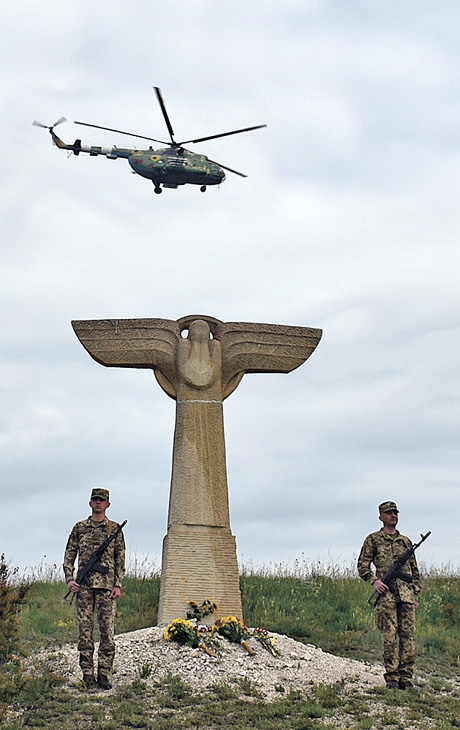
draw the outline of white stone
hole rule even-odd
[[[195,691],[204,691],[216,682],[223,681],[231,685],[239,679],[244,678],[254,682],[265,698],[269,700],[279,696],[274,685],[282,685],[286,691],[305,689],[313,683],[353,682],[355,686],[383,685],[383,667],[332,655],[310,645],[305,645],[282,635],[273,634],[282,656],[275,658],[259,644],[257,655],[251,656],[239,645],[228,642],[225,638],[218,637],[223,649],[214,657],[207,656],[201,649],[192,649],[163,639],[163,628],[153,627],[117,635],[115,664],[112,679],[114,690],[127,683],[140,678],[140,672],[147,664],[152,670],[150,676],[142,679],[149,685],[169,673],[176,674]],[[30,667],[37,666],[44,661],[65,677],[70,685],[81,678],[76,643],[42,651],[27,660]],[[293,653],[299,658],[296,662],[286,661]]]

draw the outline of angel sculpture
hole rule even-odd
[[[163,551],[162,588],[179,580],[194,554],[190,550],[187,527],[201,530],[203,538],[214,530],[214,536],[206,550],[208,554],[217,552],[213,546],[218,533],[220,542],[232,542],[233,547],[221,545],[218,551],[233,553],[230,562],[236,566],[236,551],[230,529],[223,417],[223,400],[235,390],[246,372],[289,372],[300,366],[312,353],[320,341],[322,330],[304,327],[238,322],[224,322],[206,315],[189,315],[176,321],[165,319],[88,320],[71,322],[77,336],[88,352],[100,364],[111,367],[127,367],[152,369],[160,386],[176,403],[176,416],[168,525]],[[159,619],[168,621],[184,613],[169,614],[162,590]],[[215,594],[209,593],[223,611],[222,615],[236,612],[233,603],[223,605]],[[171,562],[171,552],[185,562],[178,572],[168,567]],[[227,557],[222,565],[216,557],[215,575],[231,570]],[[188,595],[185,605],[192,599],[201,597]],[[205,571],[213,573],[212,564]],[[202,586],[203,576],[196,584]],[[172,550],[174,541],[178,546]]]

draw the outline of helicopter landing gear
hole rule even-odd
[[[162,188],[159,186],[155,186],[154,188],[154,192],[157,194],[161,194],[162,192]]]
[[[206,192],[206,188],[207,189],[205,185],[203,185],[200,187],[200,191],[203,193]]]

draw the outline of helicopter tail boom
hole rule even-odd
[[[56,135],[53,129],[54,128],[49,129],[54,144],[58,147],[62,149],[67,149],[69,146],[61,139]]]
[[[106,158],[115,159],[119,156],[117,148],[115,146],[111,147],[99,146],[93,146],[86,143],[81,144],[81,140],[76,140],[79,144],[77,155],[80,151],[87,153],[91,156],[95,156],[102,155],[108,157]]]
[[[91,156],[95,156],[102,155],[109,159],[116,159],[119,157],[127,158],[133,151],[122,148],[102,146],[93,146],[86,143],[82,143],[81,139],[76,139],[73,144],[67,144],[54,133],[54,131],[51,131],[51,135],[54,143],[58,148],[67,150],[74,153],[77,157],[82,152],[89,154]]]

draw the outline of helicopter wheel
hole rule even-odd
[[[155,186],[154,191],[157,194],[161,194],[162,192],[162,188],[159,186]]]
[[[206,188],[207,189],[205,185],[204,185],[200,187],[200,191],[203,193],[206,192]]]

